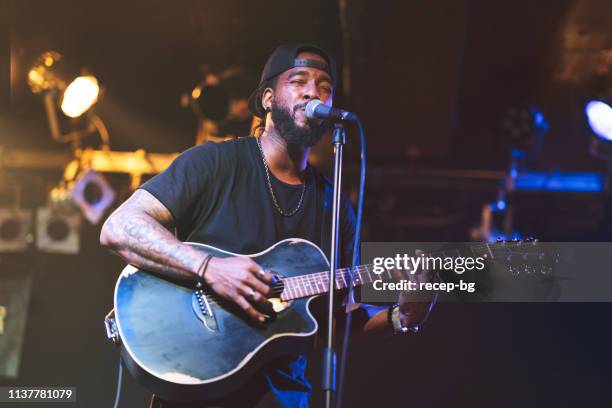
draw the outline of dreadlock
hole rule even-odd
[[[260,103],[262,95],[264,90],[268,88],[275,89],[277,83],[278,75],[265,81],[260,85],[258,90],[257,97],[258,103]],[[266,124],[267,116],[264,111],[264,114],[260,121],[253,127],[251,131],[252,135],[256,136],[260,136],[263,132],[265,128]]]

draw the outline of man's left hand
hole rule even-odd
[[[418,326],[425,322],[437,299],[437,292],[423,290],[419,290],[421,283],[431,282],[435,281],[435,272],[422,269],[412,273],[408,273],[406,277],[410,282],[416,283],[416,290],[401,292],[398,298],[399,312],[400,321],[404,327],[411,327]],[[422,251],[416,250],[416,257],[421,256]]]

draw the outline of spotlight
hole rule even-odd
[[[593,132],[600,138],[606,141],[612,141],[612,107],[606,102],[599,100],[591,100],[586,105],[585,110],[589,124]]]
[[[71,73],[69,68],[62,64],[62,55],[56,52],[50,51],[42,54],[37,60],[31,68],[28,74],[28,83],[33,93],[38,94],[53,91],[61,93],[61,109],[68,116],[72,118],[76,118],[80,116],[93,106],[97,101],[100,91],[97,79],[93,76],[89,75],[85,76],[77,76]]]
[[[585,113],[587,117],[588,123],[593,133],[591,140],[589,151],[593,156],[612,164],[612,108],[608,100],[590,100],[585,107]]]
[[[18,209],[0,208],[0,252],[16,252],[25,251],[32,240],[31,228],[32,226],[32,211],[25,209]]]
[[[185,108],[191,108],[198,121],[198,133],[196,137],[196,145],[209,141],[220,141],[250,134],[252,120],[247,101],[253,81],[242,68],[236,67],[226,69],[220,73],[210,71],[208,67],[202,66],[203,79],[193,89],[190,94],[184,94],[181,99],[181,106]]]
[[[76,118],[80,116],[96,103],[99,93],[99,88],[97,79],[93,76],[80,76],[75,79],[66,89],[64,92],[61,108],[66,115],[72,118]]]
[[[36,238],[36,245],[38,249],[46,252],[72,254],[78,254],[80,247],[80,239],[79,232],[81,221],[81,215],[76,212],[56,209],[52,208],[43,207],[37,209]]]
[[[62,181],[49,192],[48,200],[50,207],[60,211],[76,211],[80,209],[82,213],[89,222],[94,225],[98,224],[106,211],[111,206],[115,199],[116,194],[103,175],[91,169],[80,172],[75,178],[66,171]]]
[[[114,201],[116,196],[115,192],[106,180],[103,175],[92,170],[87,170],[79,176],[70,193],[72,199],[82,211],[86,219],[91,223],[95,225],[99,223],[104,214]]]
[[[71,142],[76,145],[86,135],[97,132],[100,136],[104,145],[108,145],[108,134],[99,117],[92,113],[92,108],[98,100],[101,92],[98,81],[94,76],[81,73],[68,66],[60,53],[49,51],[42,54],[31,67],[28,74],[28,83],[33,93],[43,95],[49,125],[53,139],[60,142]],[[60,129],[66,120],[71,130],[65,133]],[[62,120],[58,115],[57,110],[61,110],[66,117]]]

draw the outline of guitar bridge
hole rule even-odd
[[[205,327],[211,331],[218,331],[218,327],[210,302],[201,286],[199,286],[194,292],[192,296],[192,307],[197,317],[205,326]]]

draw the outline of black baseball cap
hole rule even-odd
[[[248,106],[251,113],[256,116],[263,118],[265,114],[265,110],[261,104],[261,95],[264,88],[264,83],[287,70],[297,67],[310,67],[320,69],[328,73],[330,76],[335,87],[337,77],[336,64],[333,58],[323,49],[317,46],[309,44],[296,44],[294,45],[282,45],[275,49],[268,59],[263,70],[259,85],[251,94],[248,101]],[[297,59],[298,53],[307,51],[313,52],[321,56],[327,63],[322,63],[319,61],[307,59]]]

